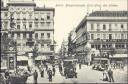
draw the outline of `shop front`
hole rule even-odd
[[[17,66],[27,66],[28,64],[28,57],[26,56],[17,56]]]
[[[124,67],[128,67],[128,54],[116,54],[113,56],[108,57],[110,58],[111,67],[115,69],[123,69]]]
[[[93,64],[101,64],[104,68],[108,68],[110,63],[109,59],[104,57],[94,57],[92,61]]]

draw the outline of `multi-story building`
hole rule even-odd
[[[110,50],[111,47],[112,49],[112,47],[117,49],[121,49],[121,52],[124,48],[126,50],[128,47],[127,42],[128,36],[127,32],[128,32],[127,24],[127,20],[128,12],[126,11],[98,11],[91,13],[87,18],[87,32],[89,32],[90,36],[91,49],[92,48],[101,49],[105,51]],[[99,42],[96,42],[97,41]]]
[[[74,28],[69,34],[68,39],[68,54],[70,54],[70,56],[75,56],[76,52],[75,54],[76,50],[76,33]]]
[[[88,32],[90,37],[88,38],[91,38],[87,41],[91,44],[91,48],[95,48],[95,49],[100,51],[102,55],[103,51],[104,52],[108,53],[109,57],[110,58],[115,60],[113,61],[118,61],[118,62],[123,64],[127,64],[126,60],[124,61],[123,61],[126,57],[127,59],[128,50],[127,52],[128,46],[128,17],[127,19],[128,15],[128,11],[96,11],[90,14],[89,15],[86,19],[87,19],[87,32]],[[112,62],[112,60],[109,61]],[[123,62],[123,63],[121,62],[122,60]]]
[[[55,9],[53,8],[41,7],[37,7],[35,2],[31,1],[15,1],[13,0],[8,2],[6,7],[2,7],[1,10],[1,35],[3,36],[5,35],[9,37],[9,36],[15,40],[17,44],[17,55],[20,56],[28,55],[28,53],[31,53],[35,47],[35,45],[38,50],[38,56],[44,56],[48,57],[54,55],[54,17]],[[12,23],[15,25],[12,27],[10,25]],[[9,19],[12,18],[13,20],[13,22]],[[11,32],[11,33],[8,32],[12,31]]]
[[[86,42],[91,45],[90,46],[91,49],[95,49],[100,52],[100,55],[98,56],[103,56],[107,58],[109,54],[109,58],[111,58],[110,62],[114,61],[112,60],[119,61],[121,63],[127,64],[125,59],[125,61],[123,60],[126,58],[127,58],[128,51],[127,53],[128,45],[128,12],[126,11],[96,11],[91,13],[88,16],[83,19],[76,29],[76,35],[77,39],[76,44],[78,45],[79,43],[79,46],[77,50],[82,51],[80,52],[84,51],[84,48],[82,44],[83,39],[82,35],[85,31],[85,44]],[[104,58],[103,58],[104,60],[108,60]],[[99,57],[100,60],[102,57]],[[106,52],[107,54],[105,54]]]
[[[87,16],[86,15],[76,28],[75,33],[76,31],[76,54],[78,58],[78,61],[82,63],[87,63],[88,61],[88,56],[89,50],[88,52],[89,48],[87,45],[87,41],[88,37],[87,34],[88,36],[86,29],[87,31],[87,19],[86,21]]]

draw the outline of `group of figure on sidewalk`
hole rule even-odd
[[[109,70],[105,69],[103,73],[103,81],[105,81],[114,82],[113,73],[113,72],[110,67]]]
[[[55,65],[53,63],[52,68],[52,69],[49,68],[47,64],[43,65],[38,66],[38,68],[40,72],[40,76],[43,77],[44,77],[44,72],[46,71],[48,76],[49,82],[52,82],[52,77],[55,76],[56,68],[55,70]],[[37,84],[38,74],[37,70],[35,70],[33,74],[34,82],[36,84]],[[45,67],[45,71],[44,69]],[[28,69],[29,69],[29,68],[28,67]]]

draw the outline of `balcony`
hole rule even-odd
[[[34,32],[34,29],[13,29],[12,32]]]
[[[39,43],[43,43],[42,44],[48,43],[51,44],[52,42],[52,40],[50,39],[41,39],[36,41]]]
[[[128,42],[128,39],[95,39],[90,42],[99,43],[107,43],[105,42],[110,43],[108,42],[113,43],[121,43],[119,42],[123,43],[121,42],[125,43]]]

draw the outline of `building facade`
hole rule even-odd
[[[2,7],[1,10],[1,35],[4,36],[10,37],[14,40],[16,41],[17,45],[17,55],[20,56],[26,56],[30,55],[27,53],[31,53],[35,47],[35,45],[38,50],[38,52],[37,50],[38,56],[44,56],[48,57],[52,55],[54,55],[54,19],[55,9],[53,8],[41,7],[37,7],[35,2],[31,1],[26,1],[22,2],[18,1],[12,1],[8,2],[6,7]],[[13,28],[11,24],[11,23],[13,23]],[[13,18],[13,22],[12,20]],[[10,32],[12,33],[9,33]]]
[[[88,60],[87,53],[88,53],[86,47],[87,49],[86,43],[87,45],[87,31],[86,33],[87,28],[86,21],[87,23],[86,17],[87,17],[86,15],[76,28],[75,33],[76,31],[76,54],[79,62],[83,63],[87,63],[87,58]]]
[[[127,39],[128,41],[128,33],[127,35],[128,30],[127,26],[128,24],[127,20],[128,12],[126,11],[98,11],[91,13],[87,18],[87,32],[89,32],[90,38],[91,48],[94,48],[98,50],[100,49],[104,51],[108,51],[112,48],[116,48],[115,49],[120,51],[121,48],[121,52],[116,52],[119,53],[126,53],[126,49],[128,48]],[[124,52],[122,51],[123,49],[124,51]]]
[[[76,53],[76,33],[74,28],[69,34],[68,39],[68,54],[71,56],[75,56],[76,55],[75,51]]]
[[[86,61],[90,60],[91,62],[92,60],[92,58],[96,56],[96,57],[98,56],[99,57],[95,59],[97,60],[103,58],[103,60],[106,60],[106,62],[110,62],[110,64],[113,60],[117,62],[117,61],[122,64],[127,64],[127,60],[128,50],[127,52],[128,46],[128,20],[127,15],[128,17],[128,12],[126,11],[96,11],[89,14],[89,15],[84,17],[84,18],[77,27],[76,30],[76,53],[80,53],[85,54],[83,53],[87,54],[86,49],[87,44],[91,50],[90,56],[88,59],[88,56]],[[94,50],[97,52],[94,53],[93,49]],[[100,52],[97,55],[95,53],[97,53]],[[85,56],[83,55],[83,57],[87,57]],[[123,59],[127,58],[126,59],[126,60]],[[83,51],[84,53],[81,52]],[[85,34],[85,38],[84,36]]]
[[[88,42],[90,43],[91,47],[92,48],[93,48],[99,51],[101,56],[105,57],[110,59],[110,63],[114,62],[115,63],[121,65],[119,64],[123,65],[127,64],[127,60],[128,50],[127,52],[128,46],[128,17],[127,19],[128,15],[128,11],[96,11],[92,13],[87,17],[87,31],[89,34],[89,38]],[[106,55],[102,53],[107,53],[107,55]]]

